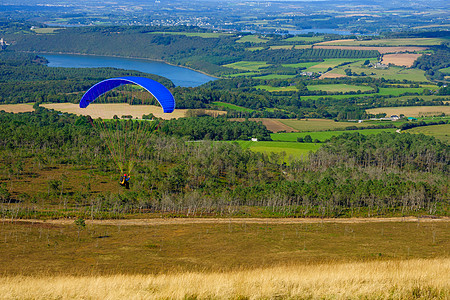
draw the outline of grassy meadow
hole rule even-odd
[[[246,149],[250,149],[251,151],[265,153],[267,154],[274,153],[280,154],[285,153],[284,161],[287,162],[290,157],[297,159],[306,159],[311,151],[316,151],[322,145],[314,143],[296,143],[281,141],[260,141],[256,142],[248,141],[238,141],[242,148]]]
[[[255,110],[247,108],[240,106],[235,105],[233,104],[221,102],[213,102],[212,104],[217,106],[232,109],[237,111],[246,112],[252,112]]]
[[[398,115],[402,114],[408,117],[413,117],[428,116],[439,115],[443,113],[447,115],[450,114],[450,106],[406,106],[404,107],[382,107],[378,108],[368,109],[367,112],[372,114],[385,113],[390,116],[394,114]]]
[[[225,67],[231,68],[239,70],[248,71],[260,71],[258,70],[262,68],[268,66],[267,62],[255,61],[239,61],[239,62],[223,65]]]
[[[296,142],[298,137],[304,138],[306,135],[310,135],[313,140],[317,139],[322,142],[333,137],[333,136],[337,136],[346,133],[357,133],[365,135],[373,134],[377,134],[383,132],[395,132],[397,128],[389,128],[385,129],[364,129],[360,130],[342,131],[330,131],[308,132],[303,132],[281,133],[277,133],[271,134],[271,138],[275,141],[279,141]]]
[[[249,42],[252,43],[265,43],[269,41],[270,40],[266,38],[262,38],[257,35],[245,35],[236,41],[236,42],[241,43]]]
[[[416,127],[405,131],[403,132],[418,134],[423,134],[433,136],[442,141],[448,143],[450,143],[450,124],[443,124],[441,125],[436,125],[420,127]]]
[[[409,219],[394,221],[367,221],[355,219],[339,221],[330,220],[286,219],[282,223],[272,219],[207,220],[159,219],[154,224],[129,220],[104,222],[87,220],[85,227],[76,226],[72,221],[27,222],[2,220],[0,248],[2,254],[0,287],[2,291],[0,299],[24,299],[99,298],[118,299],[127,297],[185,299],[271,298],[275,295],[280,298],[323,298],[346,299],[353,298],[376,299],[444,299],[449,292],[450,284],[445,275],[450,273],[448,220],[440,221]],[[130,225],[133,221],[141,225]]]
[[[438,38],[398,38],[396,39],[384,39],[362,40],[343,40],[329,41],[325,43],[328,45],[335,45],[356,46],[429,46],[440,45],[441,43],[446,41],[446,39]]]
[[[57,299],[66,298],[89,299],[122,299],[131,297],[142,299],[150,298],[163,299],[269,299],[274,298],[327,299],[445,299],[450,292],[448,280],[442,275],[450,272],[450,259],[415,260],[398,261],[342,263],[337,264],[285,266],[228,272],[194,272],[163,275],[113,275],[97,276],[93,275],[81,276],[53,276],[45,275],[37,277],[16,276],[3,278],[0,284],[3,294],[0,299]]]
[[[369,86],[352,85],[344,84],[319,84],[317,85],[309,85],[308,84],[307,89],[311,91],[319,91],[334,92],[332,93],[339,92],[345,93],[350,92],[357,92],[358,90],[364,92],[373,90],[373,88]]]

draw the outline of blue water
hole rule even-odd
[[[146,73],[159,75],[170,79],[176,86],[189,87],[195,87],[212,80],[217,79],[195,71],[180,67],[174,66],[161,62],[146,60],[122,58],[98,56],[61,54],[41,54],[41,56],[45,57],[49,62],[48,66],[53,67],[85,68],[106,67],[110,67],[129,70],[136,70]]]

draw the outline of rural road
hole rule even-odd
[[[136,226],[150,226],[173,225],[200,224],[304,224],[327,223],[349,224],[356,223],[376,223],[399,222],[450,222],[450,217],[444,217],[439,218],[435,217],[425,217],[421,218],[413,217],[397,217],[393,218],[344,218],[340,219],[332,218],[326,218],[322,219],[316,218],[160,218],[138,219],[130,219],[90,220],[85,220],[86,224],[91,225]],[[14,221],[19,222],[40,223],[66,225],[73,224],[75,220],[71,219],[41,220],[31,219],[25,220],[13,219],[2,219],[2,222],[9,222]]]

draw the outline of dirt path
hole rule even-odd
[[[150,226],[173,225],[202,224],[288,224],[306,224],[329,223],[351,224],[358,223],[415,222],[450,222],[450,217],[444,217],[440,218],[434,217],[425,217],[421,218],[413,217],[395,217],[393,218],[344,218],[340,219],[332,218],[326,218],[322,219],[316,218],[153,218],[147,219],[95,220],[85,220],[86,224],[91,225],[134,226]],[[73,224],[75,219],[40,220],[31,219],[29,220],[13,220],[20,222],[38,223],[66,225]],[[2,219],[2,221],[11,222],[11,219]]]

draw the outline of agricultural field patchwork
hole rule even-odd
[[[231,68],[239,70],[248,71],[258,71],[262,68],[269,66],[270,65],[265,62],[255,61],[242,61],[234,63],[223,65],[225,67]]]

